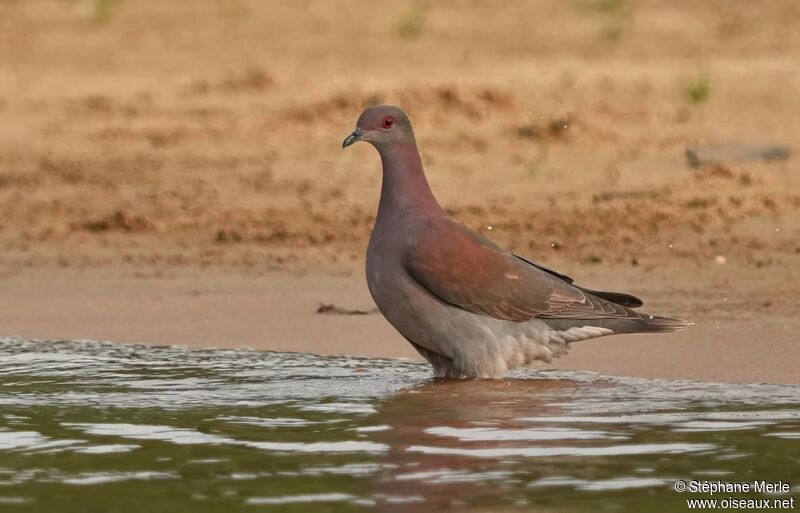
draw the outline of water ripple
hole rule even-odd
[[[586,372],[520,370],[504,381],[431,380],[428,366],[399,360],[231,350],[197,350],[85,341],[36,341],[0,338],[0,504],[23,510],[84,513],[88,495],[97,511],[139,512],[145,500],[165,511],[238,511],[246,508],[282,511],[391,512],[582,510],[609,508],[624,511],[676,511],[686,506],[670,488],[676,479],[785,480],[797,487],[800,429],[800,387],[788,385],[737,385],[608,377]]]

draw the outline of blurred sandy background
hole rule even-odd
[[[796,152],[800,133],[800,2],[576,0],[523,2],[454,1],[374,2],[288,1],[0,0],[0,335],[90,338],[412,356],[414,351],[377,316],[323,316],[315,313],[318,301],[361,309],[372,306],[362,279],[363,256],[378,198],[381,168],[375,151],[363,144],[343,152],[340,145],[365,105],[382,102],[401,104],[411,115],[432,188],[454,216],[521,254],[558,268],[586,286],[616,288],[643,296],[650,311],[694,319],[699,325],[683,335],[602,339],[577,347],[562,365],[627,374],[733,380],[796,381],[800,318],[800,181],[796,155],[780,162],[748,162],[689,168],[686,147],[729,142],[783,144]]]

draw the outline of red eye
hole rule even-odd
[[[383,127],[387,129],[392,127],[393,123],[393,120],[391,116],[387,116],[383,118],[382,123]]]

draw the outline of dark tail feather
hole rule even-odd
[[[614,292],[597,291],[581,287],[573,284],[577,288],[584,292],[601,298],[611,302],[631,308],[637,308],[643,306],[643,301],[639,298],[629,294]]]
[[[558,330],[566,330],[573,327],[593,326],[612,330],[615,334],[633,333],[677,332],[695,324],[682,319],[654,316],[646,314],[642,314],[638,317],[612,318],[584,319],[541,319],[552,328]]]
[[[634,323],[629,331],[620,331],[614,330],[619,333],[623,333],[627,332],[631,333],[662,332],[673,332],[680,331],[694,325],[692,322],[677,318],[662,317],[642,314],[641,319],[636,321],[631,321]]]

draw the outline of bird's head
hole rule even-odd
[[[358,119],[355,130],[343,141],[343,149],[359,141],[367,141],[380,150],[391,145],[401,143],[414,142],[414,135],[409,118],[400,108],[389,105],[378,105],[367,108]]]

